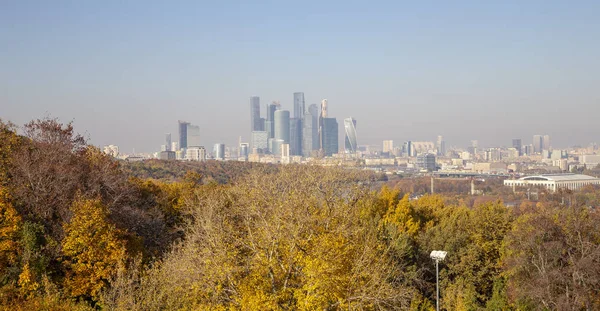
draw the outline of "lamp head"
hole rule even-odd
[[[443,261],[445,258],[447,254],[447,252],[445,251],[432,251],[430,255],[431,259],[439,261]]]

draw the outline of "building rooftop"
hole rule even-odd
[[[541,180],[552,181],[576,181],[593,180],[597,180],[597,178],[591,176],[580,174],[572,174],[568,173],[566,174],[545,174],[533,176],[526,176],[519,179],[520,180],[532,180],[530,181],[538,180],[543,181]]]

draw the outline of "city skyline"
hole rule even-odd
[[[465,146],[474,138],[486,146],[509,146],[513,138],[522,138],[525,145],[537,133],[551,136],[553,146],[566,147],[599,141],[600,124],[594,118],[600,107],[596,87],[600,82],[599,42],[589,38],[600,37],[600,2],[584,1],[574,4],[548,1],[481,3],[403,3],[389,2],[376,6],[366,3],[314,2],[292,3],[182,3],[179,7],[158,3],[93,3],[8,1],[0,4],[0,39],[6,43],[0,54],[0,96],[1,118],[20,124],[49,115],[74,124],[76,130],[88,136],[94,145],[119,145],[122,150],[151,152],[164,143],[164,133],[178,133],[173,120],[185,120],[200,127],[201,143],[206,147],[218,142],[236,146],[240,135],[249,143],[247,100],[252,95],[262,96],[261,107],[276,99],[294,116],[293,94],[301,90],[306,108],[326,97],[332,104],[331,114],[339,119],[356,116],[360,124],[360,145],[379,145],[384,140],[435,141],[436,135],[443,135],[448,146]],[[249,23],[244,16],[253,15],[261,23]]]

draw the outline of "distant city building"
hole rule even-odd
[[[553,192],[554,192],[561,188],[572,190],[577,190],[588,185],[600,185],[600,179],[590,176],[578,174],[543,174],[545,175],[530,176],[526,176],[516,180],[504,180],[504,185],[514,187],[522,187],[539,186],[544,187]]]
[[[522,140],[520,139],[513,139],[512,142],[512,147],[516,149],[518,151],[518,155],[521,156],[523,155],[522,144]]]
[[[283,158],[289,158],[291,154],[290,153],[290,145],[288,144],[282,144],[280,148],[281,150],[281,154],[279,155]]]
[[[436,146],[437,150],[437,154],[440,156],[445,156],[446,154],[446,150],[445,141],[443,140],[443,136],[439,135],[437,138]]]
[[[171,145],[171,151],[175,151],[179,150],[179,149],[178,145],[179,146],[178,142],[172,142]]]
[[[293,118],[289,120],[290,122],[290,139],[289,143],[290,147],[290,155],[302,155],[302,119]]]
[[[356,153],[357,149],[357,141],[356,124],[356,120],[350,117],[345,119],[344,118],[345,138],[345,152],[353,154]]]
[[[260,122],[262,122],[260,115],[260,98],[257,96],[254,96],[250,97],[250,102],[251,124],[251,132],[254,131],[263,131],[264,129],[264,124]]]
[[[543,150],[551,150],[551,146],[550,137],[549,135],[533,135],[533,144],[532,142],[533,148],[533,152],[541,154]]]
[[[500,161],[502,158],[502,154],[500,149],[496,148],[490,148],[484,152],[484,159],[487,161],[492,161],[490,162],[496,161]]]
[[[393,153],[394,149],[394,144],[393,140],[384,140],[383,143],[383,149],[382,151],[383,153],[391,155]]]
[[[271,144],[270,149],[271,147],[271,152],[272,154],[277,156],[281,156],[282,149],[281,149],[284,144],[289,146],[289,144],[286,144],[284,140],[280,139],[270,139]]]
[[[247,160],[249,155],[249,144],[247,143],[241,143],[239,147],[239,158],[242,158]]]
[[[338,139],[338,124],[336,118],[323,118],[322,140],[323,156],[331,156],[339,152]]]
[[[316,141],[315,137],[319,132],[318,125],[319,119],[318,110],[313,116],[312,108],[318,105],[310,105],[310,106],[304,115],[304,119],[302,121],[302,155],[307,157],[311,156],[312,151],[318,149],[318,141],[316,149],[314,144]]]
[[[285,110],[277,110],[274,117],[275,121],[274,132],[274,139],[279,139],[283,141],[283,143],[290,143],[290,115],[289,111]],[[278,152],[274,154],[279,154]]]
[[[305,114],[304,118],[302,122],[302,152],[305,157],[311,156],[313,151],[319,149],[319,124],[318,126],[319,113],[317,105],[311,104]]]
[[[258,153],[264,153],[268,152],[269,148],[268,147],[268,139],[269,141],[268,133],[265,131],[253,131],[251,135],[251,146],[253,150],[257,150]]]
[[[597,167],[599,164],[600,166],[600,155],[584,155],[580,156],[580,162],[585,165],[585,167],[589,169]]]
[[[225,144],[220,143],[216,143],[218,144],[215,144],[213,150],[214,158],[218,160],[225,160]]]
[[[305,108],[305,104],[304,93],[302,92],[297,92],[293,94],[294,102],[294,113],[293,117],[297,119],[302,119],[304,118]]]
[[[172,143],[171,139],[171,135],[172,134],[168,133],[166,134],[165,135],[165,151],[172,151],[171,146]]]
[[[437,153],[436,148],[434,142],[426,141],[413,141],[412,143],[413,153],[413,157],[415,154],[426,153]]]
[[[185,160],[192,161],[205,161],[206,159],[206,151],[204,147],[202,146],[198,146],[200,147],[190,147],[186,149],[185,158]]]
[[[179,146],[181,149],[185,149],[188,147],[187,144],[187,128],[190,123],[188,122],[183,121],[179,120],[178,122],[179,136]]]
[[[319,151],[321,155],[325,155],[325,151],[324,140],[325,140],[324,135],[325,119],[327,118],[328,110],[327,103],[327,99],[323,99],[321,102],[321,107],[318,120],[319,124],[319,129],[318,133],[319,139]]]
[[[187,137],[186,146],[187,148],[194,147],[199,147],[201,146],[200,139],[200,127],[191,124],[187,124]]]
[[[411,141],[404,142],[402,152],[404,156],[409,157],[413,157],[414,155],[414,151],[413,146]]]
[[[159,159],[162,160],[175,160],[176,158],[176,152],[172,151],[161,151],[159,154]]]
[[[328,101],[327,99],[323,99],[321,103],[321,115],[323,118],[327,118],[328,116]]]
[[[275,102],[272,103],[267,105],[267,117],[265,123],[265,129],[264,129],[268,134],[268,138],[274,138],[274,115],[279,106],[279,103]]]
[[[417,156],[417,160],[416,164],[418,169],[423,170],[430,172],[436,171],[436,158],[434,154],[428,153],[424,153],[426,154],[421,154]]]
[[[544,135],[542,138],[542,149],[545,150],[550,150],[552,149],[551,145],[550,136],[548,135]]]
[[[108,145],[103,147],[103,152],[108,155],[114,157],[118,157],[119,155],[119,147],[115,145]]]

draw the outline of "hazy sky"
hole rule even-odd
[[[125,152],[158,150],[168,131],[176,141],[178,118],[200,125],[203,145],[210,146],[217,142],[236,144],[240,135],[248,142],[250,126],[249,96],[259,95],[264,115],[264,104],[278,99],[285,109],[293,111],[293,92],[304,91],[307,105],[329,99],[330,115],[341,119],[351,116],[357,119],[358,144],[381,144],[381,140],[433,140],[441,133],[450,145],[467,145],[471,139],[478,139],[481,146],[508,145],[517,137],[530,144],[532,134],[551,134],[554,147],[600,142],[600,1],[342,1],[50,1],[4,0],[0,2],[0,118],[20,124],[47,115],[74,122],[77,130],[87,135],[95,145],[116,144]]]

